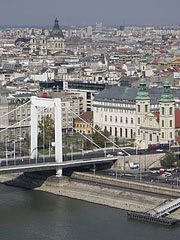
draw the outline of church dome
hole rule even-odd
[[[58,19],[56,18],[55,20],[53,29],[50,33],[50,37],[57,38],[64,38],[63,33],[61,29],[59,27]]]

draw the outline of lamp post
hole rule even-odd
[[[141,171],[140,158],[140,154],[139,157],[139,171],[140,183],[141,181]]]
[[[125,154],[124,156],[124,176],[125,174]]]
[[[6,167],[8,164],[8,158],[7,145],[7,140],[8,136],[5,137],[6,149]]]
[[[177,189],[178,187],[178,173],[176,168],[176,172],[177,182]]]
[[[106,158],[106,140],[105,142],[105,147],[104,154]]]
[[[50,140],[49,142],[49,159],[51,154],[50,147]]]

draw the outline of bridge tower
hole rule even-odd
[[[60,99],[56,99],[40,98],[34,96],[32,97],[31,98],[31,157],[32,159],[36,159],[38,152],[38,107],[53,108],[54,108],[55,114],[55,159],[57,163],[58,163],[62,162],[62,132],[61,113],[61,101]],[[57,175],[60,176],[62,175],[62,169],[57,169]]]

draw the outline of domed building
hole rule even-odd
[[[51,32],[50,33],[50,37],[47,41],[47,50],[48,54],[54,55],[58,55],[56,54],[60,53],[65,50],[65,41],[62,30],[61,30],[59,26],[58,20],[56,17],[54,24],[54,26]]]
[[[60,29],[58,19],[56,18],[54,22],[54,26],[53,28],[50,32],[49,36],[46,36],[43,29],[40,37],[38,39],[35,35],[34,30],[32,30],[32,32],[30,42],[30,52],[29,52],[32,58],[34,58],[44,56],[55,56],[66,55],[65,42],[64,36],[62,30]]]

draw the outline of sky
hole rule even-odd
[[[101,22],[105,25],[149,25],[154,24],[159,25],[180,25],[180,0],[0,0],[0,26],[49,26],[53,25],[55,17],[58,17],[60,25],[95,25],[96,22]]]

